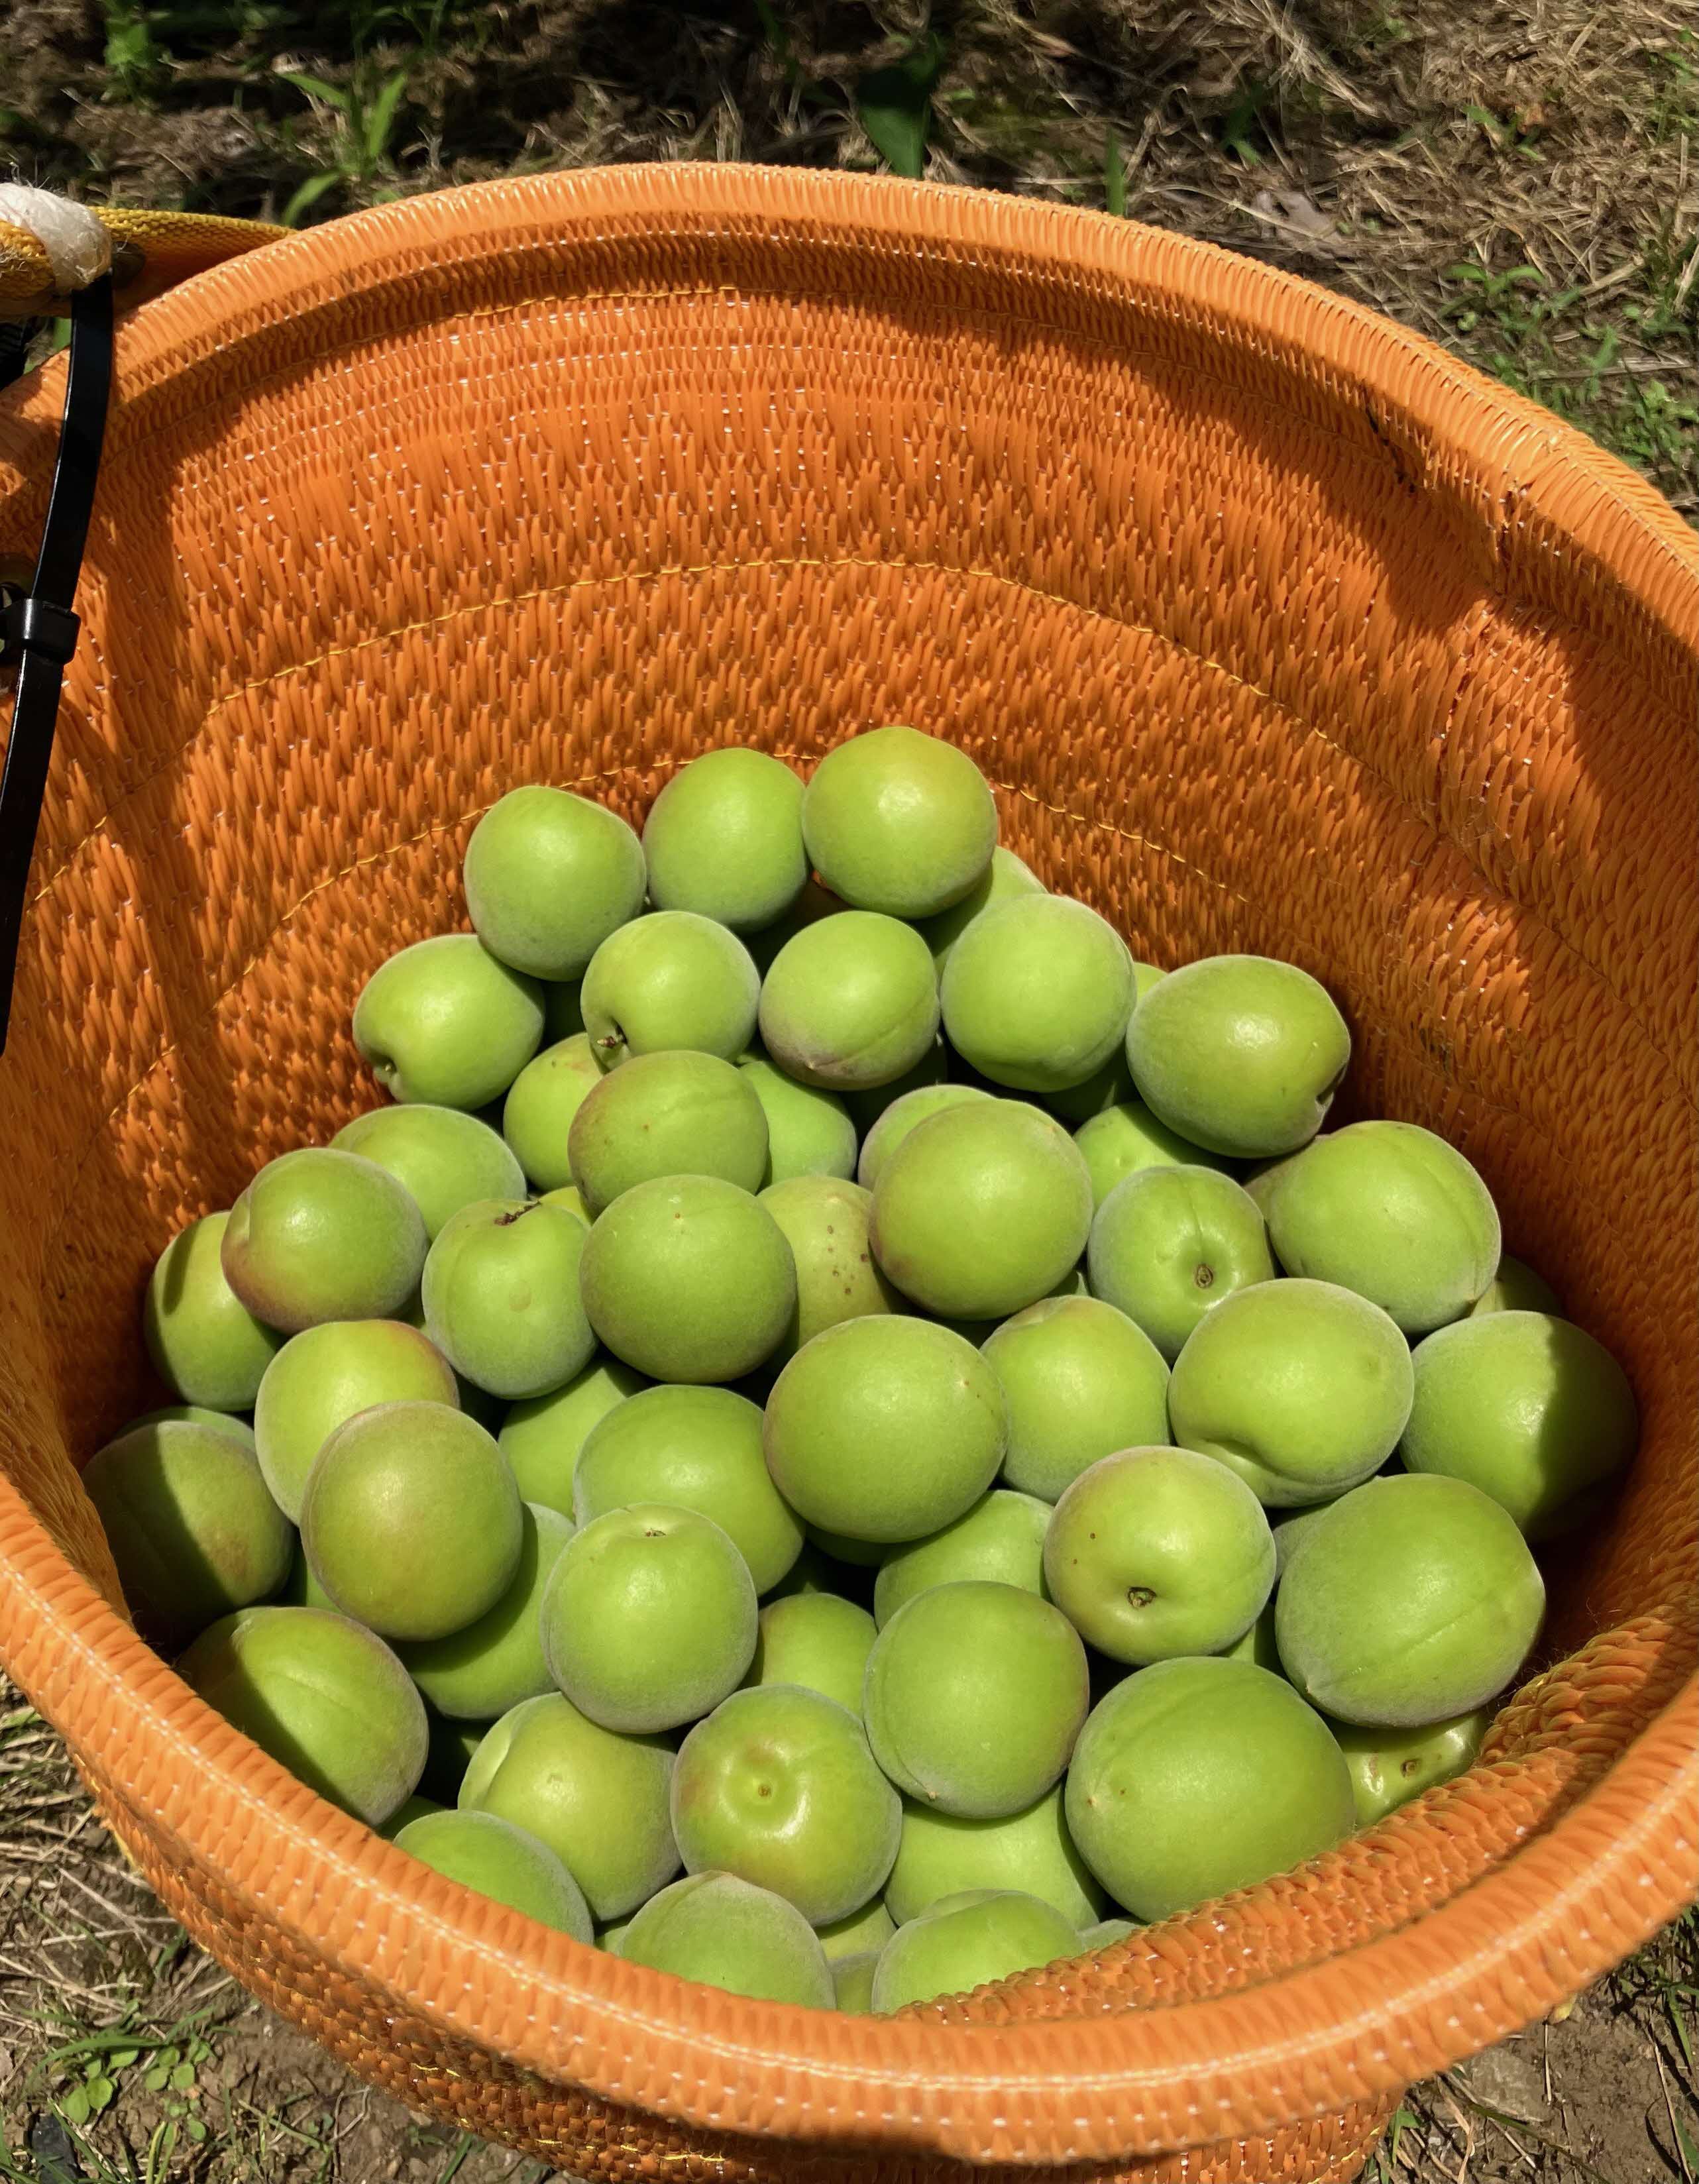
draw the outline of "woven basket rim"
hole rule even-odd
[[[422,2006],[446,2027],[543,2075],[710,2130],[755,2127],[716,2105],[710,2087],[741,2053],[768,2073],[759,2129],[799,2139],[897,2134],[968,2159],[1035,2162],[1113,2158],[1245,2133],[1396,2089],[1511,2029],[1484,2010],[1475,1990],[1494,1976],[1526,2023],[1603,1971],[1699,1890],[1699,1677],[1574,1808],[1491,1874],[1418,1922],[1298,1971],[1214,1997],[1109,2018],[974,2026],[837,2019],[827,2042],[818,2012],[739,2004],[735,2041],[703,2029],[698,1989],[553,1936],[440,1880],[296,1785],[188,1691],[58,1552],[13,1488],[0,1481],[0,1636],[21,1685],[95,1763],[114,1721],[139,1718],[177,1767],[135,1791],[192,1858],[228,1866],[233,1845],[204,1815],[226,1799],[245,1814],[244,1885],[275,1918],[371,1981],[430,1996]],[[382,206],[264,248],[141,308],[120,336],[119,410],[197,358],[226,354],[333,272],[350,287],[412,281],[435,262],[610,231],[705,234],[736,222],[818,244],[880,235],[897,254],[1015,257],[1044,276],[1183,313],[1229,347],[1278,352],[1373,401],[1385,431],[1444,454],[1478,482],[1507,533],[1538,517],[1683,650],[1699,650],[1699,539],[1624,466],[1570,427],[1363,308],[1222,250],[1123,221],[987,194],[834,174],[692,165],[621,168],[487,183]],[[1275,2063],[1289,2082],[1284,2114],[1249,2113],[1243,2089]],[[1686,1854],[1691,1887],[1654,1886],[1644,1850]],[[58,399],[48,373],[29,406]],[[349,1884],[326,1902],[326,1868]],[[18,480],[0,456],[0,493]]]

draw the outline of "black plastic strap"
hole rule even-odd
[[[18,669],[12,727],[0,784],[0,1053],[4,1051],[27,884],[48,773],[64,666],[72,655],[79,625],[73,605],[88,528],[109,406],[113,359],[113,283],[108,275],[77,293],[71,304],[71,339],[61,437],[37,562],[29,592],[0,610],[0,664]]]

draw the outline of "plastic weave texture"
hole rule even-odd
[[[1696,1648],[1696,970],[1699,950],[1699,543],[1648,488],[1560,423],[1373,315],[1258,265],[1124,223],[1000,198],[833,176],[693,166],[511,181],[384,207],[261,249],[145,304],[126,326],[0,1100],[0,1654],[73,1749],[105,1817],[173,1912],[262,1997],[404,2100],[587,2177],[881,2184],[1070,2165],[1073,2183],[1350,2179],[1408,2083],[1537,2017],[1632,1949],[1699,1886]],[[636,819],[678,765],[714,744],[749,741],[807,766],[837,739],[898,719],[957,740],[995,782],[1006,842],[1161,961],[1236,949],[1295,959],[1340,994],[1356,1042],[1343,1112],[1411,1117],[1459,1143],[1497,1194],[1508,1237],[1629,1366],[1644,1411],[1642,1451],[1618,1503],[1554,1566],[1546,1649],[1473,1770],[1306,1869],[1136,1935],[1107,1954],[883,2021],[745,2002],[589,1951],[458,1889],[323,1805],[203,1708],[131,1631],[76,1467],[120,1421],[154,1399],[136,1329],[146,1272],[183,1220],[229,1203],[261,1160],[330,1134],[376,1097],[345,1028],[361,982],[390,950],[465,920],[458,861],[476,816],[521,781],[569,785]],[[63,390],[58,365],[0,404],[0,565],[33,549]]]

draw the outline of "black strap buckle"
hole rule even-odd
[[[86,537],[109,400],[113,351],[112,280],[106,275],[80,292],[72,300],[70,351],[60,442],[36,569],[28,591],[0,608],[0,663],[17,669],[11,733],[0,777],[0,1053],[4,1050],[28,878],[48,773],[64,666],[73,655],[80,624],[73,605]],[[23,343],[14,340],[3,361],[21,370]]]

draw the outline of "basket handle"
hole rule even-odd
[[[103,444],[112,379],[114,310],[118,292],[129,304],[224,259],[287,232],[275,226],[196,214],[95,210],[17,186],[0,184],[0,390],[20,375],[42,321],[69,311],[72,330],[60,438],[38,557],[27,589],[0,592],[0,666],[17,671],[13,718],[0,779],[0,1054],[4,1052],[27,883],[46,787],[64,669],[74,651],[80,624],[74,605]]]

